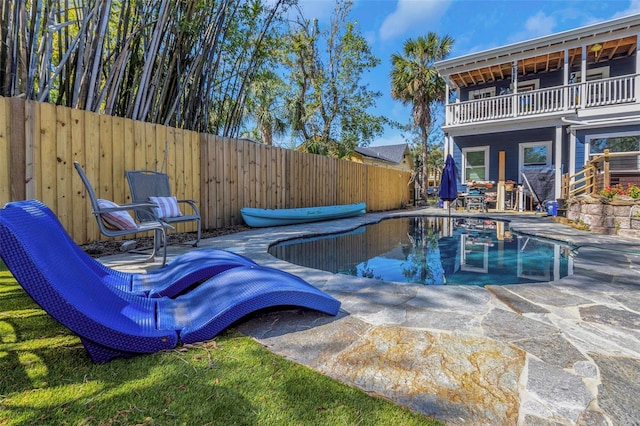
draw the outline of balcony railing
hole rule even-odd
[[[630,103],[634,103],[638,98],[636,91],[636,80],[639,75],[622,76],[536,90],[519,93],[514,93],[470,101],[448,104],[447,109],[446,121],[447,125],[453,125],[536,115],[541,114]]]

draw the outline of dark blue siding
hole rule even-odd
[[[482,146],[490,145],[489,158],[489,180],[497,181],[498,177],[499,159],[499,151],[505,151],[505,179],[520,182],[521,178],[519,170],[519,144],[529,142],[552,141],[552,156],[555,144],[555,128],[543,128],[541,129],[533,129],[518,131],[468,136],[459,136],[455,138],[454,158],[457,165],[462,165],[462,148]],[[461,169],[459,175],[462,179]]]

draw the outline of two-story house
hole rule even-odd
[[[523,171],[537,169],[548,171],[544,179],[551,179],[551,194],[546,197],[554,200],[561,196],[561,175],[580,171],[590,157],[607,149],[611,151],[640,151],[640,57],[638,53],[638,37],[640,33],[640,15],[633,15],[480,52],[436,62],[435,66],[440,75],[445,79],[449,96],[445,108],[445,153],[452,153],[458,168],[459,184],[463,190],[468,181],[513,181],[524,185]],[[620,166],[638,170],[638,161]]]

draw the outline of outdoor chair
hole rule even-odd
[[[115,270],[94,259],[90,256],[70,238],[53,212],[44,204],[33,199],[29,204],[30,209],[37,210],[49,217],[49,226],[58,229],[60,244],[65,244],[73,250],[78,260],[83,262],[97,274],[101,276],[104,284],[125,292],[147,297],[174,297],[196,286],[205,280],[223,271],[239,266],[258,266],[254,261],[242,255],[225,250],[211,248],[192,250],[177,257],[161,267],[150,272],[144,273],[132,273]]]
[[[177,199],[172,195],[170,187],[168,175],[164,173],[147,170],[139,170],[137,171],[126,171],[126,175],[130,190],[133,202],[152,202],[159,205],[156,211],[156,215],[162,220],[170,224],[193,221],[197,221],[197,237],[193,246],[197,247],[201,237],[201,216],[195,200]],[[152,220],[154,219],[143,211],[136,211],[137,220],[143,221]],[[190,214],[184,214],[179,205],[187,205]]]
[[[166,233],[167,229],[175,229],[171,225],[155,217],[154,209],[158,205],[147,201],[142,203],[138,202],[119,205],[111,201],[97,198],[94,189],[80,164],[76,161],[74,165],[85,187],[90,200],[92,211],[97,221],[98,227],[101,233],[108,237],[117,237],[130,235],[140,233],[153,232],[154,236],[154,241],[152,251],[149,257],[142,261],[154,260],[159,247],[162,247],[163,253],[163,258],[162,265],[166,264]],[[136,223],[128,211],[140,212],[146,214],[147,220],[143,222]]]
[[[213,338],[224,329],[250,313],[267,308],[283,306],[292,306],[312,309],[335,316],[340,309],[340,302],[301,279],[286,272],[253,264],[237,266],[222,271],[196,286],[173,297],[152,297],[121,290],[110,283],[119,273],[109,274],[106,267],[98,267],[83,255],[52,212],[36,199],[9,203],[0,212],[0,257],[16,280],[37,304],[52,317],[78,335],[93,363],[105,363],[116,357],[126,357],[174,348],[182,343],[193,343]]]

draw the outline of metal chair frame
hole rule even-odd
[[[159,247],[162,246],[163,254],[162,266],[166,263],[166,231],[174,228],[173,226],[157,218],[153,210],[157,205],[148,201],[143,203],[137,202],[119,205],[119,207],[109,208],[100,208],[94,189],[80,164],[76,161],[74,166],[80,177],[86,189],[92,208],[92,213],[95,216],[100,232],[107,237],[117,237],[130,235],[139,233],[154,232],[154,242],[152,252],[149,257],[144,259],[142,262],[155,260],[156,254]],[[104,214],[118,211],[130,211],[144,213],[149,220],[137,223],[137,228],[122,230],[112,228],[105,223],[103,216]]]

